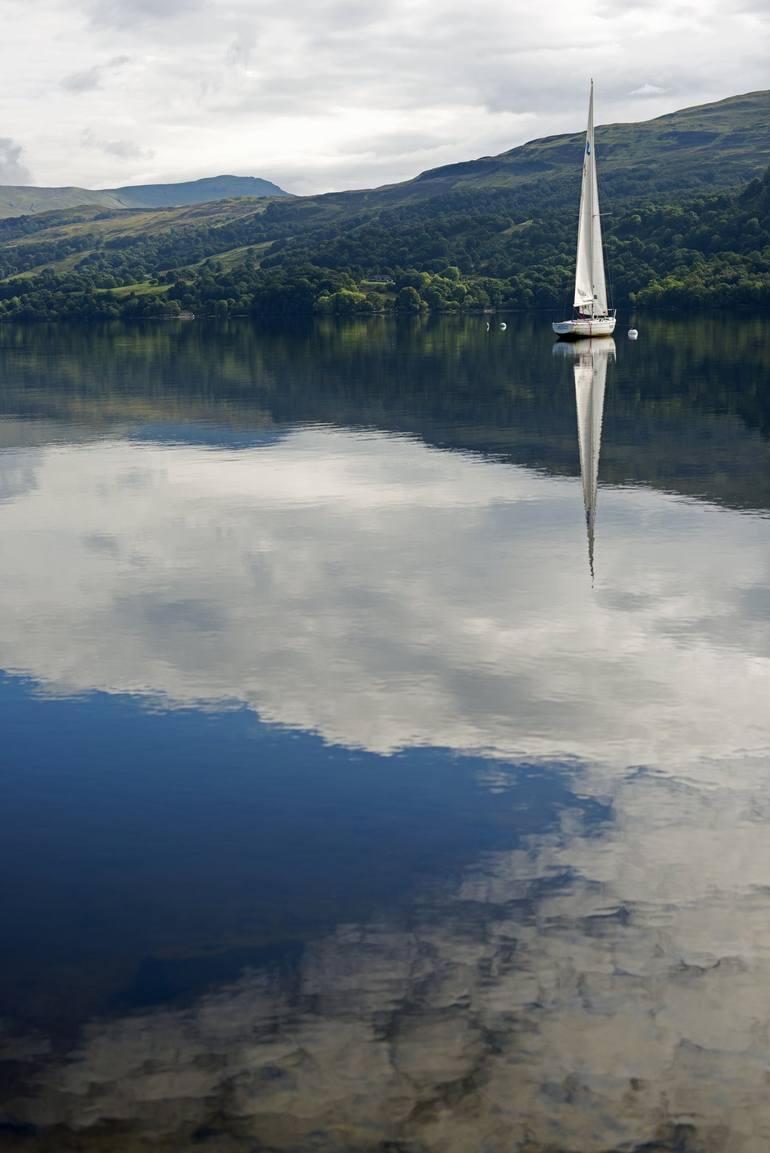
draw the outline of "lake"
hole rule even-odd
[[[767,1153],[770,1137],[770,330],[762,318],[639,319],[640,339],[555,350],[548,317],[490,318],[385,319],[276,328],[182,322],[99,329],[0,326],[0,715],[3,812],[0,845],[0,1149],[56,1153],[257,1153],[467,1153]]]

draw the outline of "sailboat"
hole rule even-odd
[[[574,302],[575,314],[572,319],[553,323],[553,331],[562,339],[611,336],[616,326],[615,310],[608,310],[599,206],[594,134],[593,105],[594,92],[592,79],[590,87],[588,121],[583,166],[578,232]]]

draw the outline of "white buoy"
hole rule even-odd
[[[489,331],[490,329],[490,324],[487,320],[486,325],[486,331]]]
[[[632,328],[628,330],[628,338],[631,340],[636,340],[638,337],[638,329]]]
[[[507,329],[507,325],[505,322],[501,322],[499,328],[500,326],[500,330],[504,331]]]

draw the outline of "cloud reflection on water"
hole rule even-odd
[[[407,439],[306,429],[262,450],[227,452],[117,442],[35,451],[35,485],[0,510],[2,573],[0,666],[33,677],[52,692],[134,692],[175,704],[245,702],[269,720],[318,732],[331,742],[385,752],[417,743],[529,756],[574,755],[594,762],[673,764],[768,747],[767,692],[770,683],[767,522],[643,490],[608,490],[600,540],[601,576],[594,595],[587,577],[575,485],[499,463],[431,450]]]
[[[32,1119],[65,1125],[97,1141],[100,1123],[110,1120],[128,1153],[149,1140],[155,1149],[176,1149],[181,1136],[209,1130],[216,1149],[275,1148],[382,1149],[387,1141],[411,1150],[560,1150],[584,1153],[643,1148],[761,1153],[770,1137],[770,1111],[767,1104],[770,964],[766,882],[770,853],[756,797],[766,795],[765,766],[734,763],[729,784],[720,764],[700,788],[653,773],[635,773],[614,784],[615,816],[597,832],[569,818],[560,832],[517,852],[492,854],[459,884],[416,904],[407,918],[346,925],[309,947],[292,979],[269,970],[250,973],[185,1009],[167,1009],[92,1025],[69,1061],[42,1067]],[[608,783],[588,780],[588,790]]]

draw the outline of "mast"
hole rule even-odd
[[[607,301],[599,204],[594,140],[593,79],[590,86],[588,117],[582,177],[577,249],[574,306],[589,315],[607,315]]]

